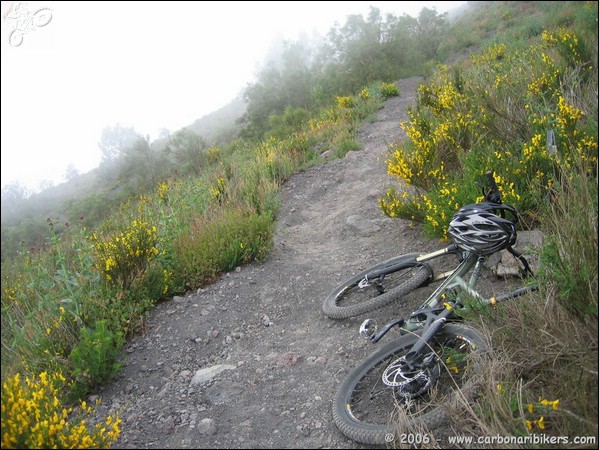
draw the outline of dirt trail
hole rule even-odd
[[[292,176],[282,188],[282,204],[272,255],[263,263],[252,263],[225,275],[217,282],[195,293],[160,304],[150,316],[145,334],[132,340],[126,348],[127,360],[119,377],[101,392],[100,414],[118,411],[123,420],[122,434],[115,448],[357,448],[363,447],[344,437],[332,422],[331,407],[336,390],[346,373],[375,348],[356,335],[363,317],[341,321],[331,321],[320,311],[324,298],[336,285],[357,271],[398,254],[436,247],[438,243],[423,239],[418,227],[410,228],[409,222],[386,217],[378,208],[377,200],[392,180],[386,173],[385,156],[389,145],[405,135],[398,124],[407,118],[406,107],[414,102],[420,78],[399,81],[400,96],[387,100],[373,123],[364,125],[358,133],[363,150],[348,153],[346,157]],[[385,323],[390,315],[407,313],[396,304],[369,315]],[[195,384],[194,377],[198,371],[216,366],[220,373],[204,374],[210,380]]]

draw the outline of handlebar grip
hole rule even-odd
[[[490,189],[486,196],[486,200],[495,203],[500,204],[502,203],[501,199],[501,195],[497,185],[492,171],[487,171],[486,174],[488,182]]]
[[[498,188],[496,182],[494,178],[494,175],[492,171],[487,171],[486,174],[488,181],[490,187],[492,191],[498,191]]]

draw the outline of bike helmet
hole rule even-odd
[[[511,246],[516,242],[516,235],[517,212],[512,206],[496,203],[483,202],[464,206],[453,217],[448,229],[448,233],[459,247],[464,250],[480,255],[488,255]],[[503,218],[499,215],[506,216],[507,211],[513,218]]]

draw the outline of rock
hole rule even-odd
[[[205,396],[206,402],[212,405],[219,405],[237,401],[240,395],[244,392],[245,388],[235,383],[228,381],[217,381],[205,391]]]
[[[539,263],[538,253],[542,248],[544,237],[540,230],[534,230],[530,231],[519,231],[517,243],[515,248],[518,252],[522,253],[528,262],[533,272],[538,270]],[[486,266],[499,277],[519,277],[521,274],[521,264],[507,249],[491,255],[487,261]]]
[[[170,378],[174,375],[175,371],[169,366],[165,366],[163,369],[163,376],[167,377],[165,378]]]
[[[228,370],[232,370],[237,368],[232,365],[226,365],[222,364],[198,370],[194,375],[190,383],[190,386],[195,386],[206,382],[210,380],[222,372]]]
[[[282,367],[292,367],[296,366],[301,359],[302,355],[296,352],[288,352],[279,356],[277,360],[277,366]]]
[[[265,327],[268,327],[273,325],[273,323],[270,319],[268,315],[264,314],[261,319],[262,323]]]
[[[162,424],[162,430],[163,430],[165,434],[171,434],[174,430],[175,426],[175,422],[173,417],[172,416],[168,416],[164,421]]]
[[[367,236],[380,230],[380,227],[370,220],[366,219],[361,216],[357,215],[351,215],[346,219],[346,223],[349,230],[355,234]]]
[[[205,435],[213,435],[217,433],[217,428],[216,424],[214,420],[210,418],[203,418],[199,423],[197,428],[200,434]]]

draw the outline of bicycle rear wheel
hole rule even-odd
[[[393,441],[399,427],[398,408],[402,410],[402,424],[406,426],[425,424],[433,430],[446,420],[445,410],[441,405],[454,404],[459,395],[468,399],[474,395],[474,384],[468,376],[467,366],[474,363],[472,356],[482,356],[486,347],[484,340],[476,331],[460,325],[448,324],[442,328],[416,362],[433,361],[410,370],[405,369],[402,360],[419,338],[419,333],[406,335],[386,345],[367,358],[349,373],[339,388],[333,407],[334,422],[342,433],[355,441],[366,444],[385,444]]]
[[[390,259],[369,268],[348,279],[333,290],[324,301],[322,308],[324,314],[333,319],[342,319],[360,315],[382,307],[406,295],[415,289],[428,284],[433,278],[433,270],[428,264],[416,262],[416,258],[420,253],[412,253]]]

